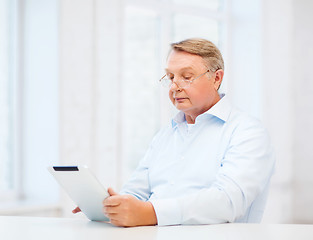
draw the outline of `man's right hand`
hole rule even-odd
[[[75,213],[81,212],[81,209],[78,207],[76,207],[73,211],[72,209],[72,213],[77,214]]]

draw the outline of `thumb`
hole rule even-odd
[[[118,193],[113,190],[113,188],[109,187],[108,190],[108,192],[110,196],[119,195]]]

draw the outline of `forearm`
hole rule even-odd
[[[264,208],[266,196],[267,194],[268,184],[254,184],[255,187],[246,188],[243,184],[239,185],[235,182],[225,179],[224,180],[220,179],[218,186],[217,183],[209,188],[204,188],[195,193],[176,198],[166,199],[157,199],[151,200],[154,207],[158,223],[159,226],[168,225],[191,224],[216,224],[220,223],[241,221],[250,222],[260,222]],[[255,199],[259,199],[255,202],[252,213],[250,207]],[[253,182],[251,177],[249,182]]]
[[[226,194],[215,189],[203,189],[196,193],[186,196],[178,198],[166,199],[156,199],[151,201],[153,205],[157,216],[158,225],[163,226],[170,225],[193,224],[215,224],[220,223],[229,222],[233,221],[234,211],[232,204]]]

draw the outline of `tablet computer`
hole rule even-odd
[[[109,196],[108,192],[91,172],[88,167],[84,166],[52,166],[47,168],[49,171],[70,197],[87,217],[89,219],[93,221],[110,221],[103,213],[103,200]]]

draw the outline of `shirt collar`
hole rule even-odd
[[[185,116],[185,114],[181,111],[179,112],[178,112],[174,118],[172,120],[172,126],[173,128],[179,124],[186,121]]]
[[[197,119],[205,116],[210,115],[214,116],[220,119],[225,122],[226,122],[228,118],[231,111],[231,106],[229,101],[225,94],[220,94],[221,99],[213,106],[207,111],[197,117]],[[172,126],[173,128],[178,124],[182,123],[186,121],[185,116],[185,115],[181,110],[172,120]]]
[[[214,116],[226,122],[231,112],[231,108],[232,108],[228,98],[225,94],[221,94],[220,96],[221,98],[219,101],[206,112],[203,114],[209,114]]]

